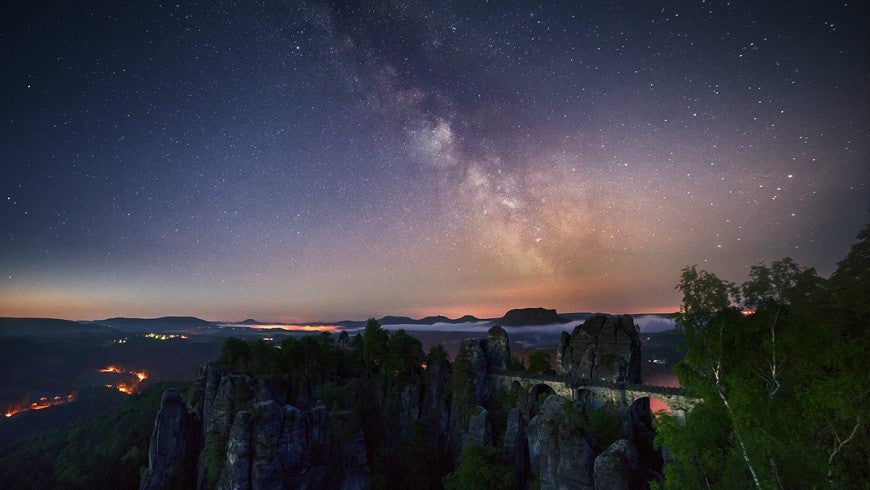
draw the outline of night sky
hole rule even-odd
[[[555,2],[373,2],[354,5],[295,2],[266,3],[49,2],[5,7],[0,29],[0,316],[48,316],[79,319],[186,314],[217,320],[259,319],[288,321],[358,319],[387,314],[499,316],[510,307],[543,306],[565,311],[663,312],[677,309],[679,269],[693,263],[729,279],[743,281],[750,265],[789,256],[827,276],[847,252],[870,211],[870,18],[866,2],[810,2]]]

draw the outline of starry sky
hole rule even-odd
[[[827,276],[847,252],[870,211],[870,44],[868,4],[854,1],[774,2],[473,2],[444,0],[427,2],[32,2],[8,7],[0,23],[0,316],[48,316],[79,319],[187,314],[214,320],[328,321],[394,314],[499,316],[510,307],[543,306],[565,311],[665,312],[677,309],[679,269],[692,263],[737,282],[745,279],[748,266],[789,256]]]

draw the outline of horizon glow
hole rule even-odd
[[[870,211],[870,49],[866,40],[866,8],[856,3],[710,5],[693,2],[623,6],[594,1],[555,5],[480,5],[447,1],[398,4],[322,2],[258,5],[63,4],[9,7],[4,32],[0,136],[0,316],[79,318],[194,316],[215,321],[257,318],[279,323],[307,323],[397,315],[499,317],[511,308],[542,306],[564,312],[588,311],[660,313],[677,311],[679,270],[692,263],[737,283],[746,279],[749,265],[789,257],[827,277],[847,252]]]

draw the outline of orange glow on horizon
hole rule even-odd
[[[243,325],[246,327],[258,330],[279,329],[290,331],[319,332],[328,332],[333,333],[341,330],[338,326],[328,325],[306,325],[284,324],[271,324],[267,325]]]

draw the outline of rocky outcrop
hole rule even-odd
[[[357,417],[352,412],[329,409],[321,400],[306,410],[276,401],[274,393],[286,393],[286,387],[272,386],[265,378],[233,374],[221,375],[212,365],[205,365],[191,401],[195,412],[189,413],[175,390],[165,392],[152,439],[149,469],[141,484],[143,489],[184,488],[249,490],[295,488],[366,489],[369,485],[370,473],[365,448],[365,437]],[[407,412],[419,412],[419,393],[412,390],[407,393],[408,405]],[[179,467],[188,473],[187,479],[178,479]]]
[[[482,407],[477,407],[473,410],[469,420],[467,438],[468,442],[475,443],[479,445],[488,446],[492,445],[492,426],[489,412]]]
[[[487,376],[488,368],[487,354],[485,349],[487,342],[486,340],[480,341],[476,339],[470,339],[463,342],[471,364],[474,387],[474,392],[476,404],[481,405],[486,405],[490,396],[490,390],[489,381]]]
[[[550,395],[545,401],[539,413],[529,423],[527,433],[531,469],[539,476],[541,489],[560,489],[565,488],[591,490],[595,489],[593,475],[595,459],[601,450],[597,443],[570,423],[567,410],[570,406],[562,396]]]
[[[511,354],[509,340],[507,333],[500,325],[496,325],[489,329],[486,347],[486,352],[489,370],[507,370],[510,364]]]
[[[596,314],[574,329],[570,335],[563,332],[557,351],[557,371],[561,374],[569,374],[575,382],[582,380],[597,380],[621,383],[642,383],[641,368],[641,344],[636,327],[630,315],[616,316],[612,315]]]
[[[281,489],[280,484],[283,479],[283,466],[285,454],[281,449],[281,436],[283,435],[284,411],[274,399],[256,403],[254,411],[254,419],[252,431],[252,439],[253,453],[251,467],[251,488],[270,489]]]
[[[505,433],[503,441],[504,453],[506,458],[511,464],[514,470],[514,478],[515,482],[523,482],[526,480],[528,467],[528,443],[526,438],[524,421],[519,409],[513,407],[508,414]]]
[[[537,307],[539,308],[526,308],[509,310],[499,321],[500,324],[510,326],[525,326],[544,325],[560,323],[567,323],[569,320],[558,315],[555,309],[548,309]]]
[[[250,489],[251,447],[252,428],[251,413],[243,410],[237,414],[234,422],[229,432],[229,438],[227,444],[225,461],[217,485],[218,490]]]
[[[160,409],[157,416],[151,438],[148,456],[149,462],[146,475],[143,479],[140,488],[146,490],[165,488],[172,485],[182,485],[186,482],[192,481],[193,469],[191,462],[191,455],[196,449],[196,424],[192,416],[188,412],[179,394],[173,389],[168,389],[162,396]]]
[[[596,490],[630,490],[644,488],[645,484],[639,455],[631,442],[625,439],[618,439],[610,447],[596,458],[594,464],[594,486]]]

